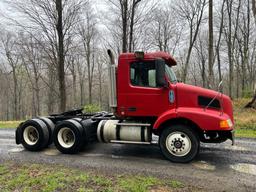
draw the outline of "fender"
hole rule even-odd
[[[163,123],[171,119],[173,119],[177,118],[177,110],[175,109],[171,109],[173,110],[169,110],[161,114],[157,119],[153,126],[153,130],[157,130],[161,125]]]
[[[154,124],[153,127],[154,130],[157,130],[163,123],[172,119],[179,118],[184,118],[189,120],[195,123],[198,127],[204,131],[223,131],[232,130],[233,128],[234,127],[226,128],[220,128],[219,124],[221,120],[226,120],[231,118],[226,114],[222,114],[218,111],[211,109],[207,109],[205,110],[201,108],[195,108],[179,107],[181,108],[174,109],[167,111],[160,115]]]

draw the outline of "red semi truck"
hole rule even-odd
[[[178,82],[172,68],[176,63],[173,57],[167,53],[163,52],[143,53],[145,52],[125,53],[120,55],[116,66],[114,57],[110,50],[107,50],[110,58],[109,71],[109,102],[112,112],[100,112],[92,114],[84,113],[81,109],[69,111],[59,114],[51,115],[47,117],[37,117],[20,124],[16,130],[16,144],[22,144],[27,150],[34,151],[38,151],[47,147],[53,142],[58,150],[63,153],[70,154],[77,153],[85,146],[93,142],[140,144],[152,144],[152,135],[154,134],[159,136],[158,144],[164,156],[172,162],[188,162],[194,159],[199,152],[200,142],[213,143],[225,142],[228,138],[234,142],[234,124],[232,104],[230,97],[218,92]]]

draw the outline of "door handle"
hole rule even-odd
[[[128,111],[130,112],[134,112],[138,110],[137,109],[136,107],[128,107]]]

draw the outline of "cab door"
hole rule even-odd
[[[156,81],[156,60],[141,60],[135,61],[130,63],[129,68],[129,85],[125,93],[125,104],[124,108],[126,116],[158,116],[162,113],[169,109],[172,104],[170,102],[170,91],[171,91],[169,87],[161,87],[157,86]]]

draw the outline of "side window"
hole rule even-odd
[[[135,70],[136,69],[132,68],[130,70],[130,77],[132,83],[135,79]]]
[[[149,87],[156,87],[156,70],[154,69],[150,70],[148,70],[148,77],[149,83]]]
[[[130,68],[130,74],[131,84],[135,86],[150,87],[156,87],[156,73],[155,62],[153,61],[139,61],[137,62],[131,63]]]

